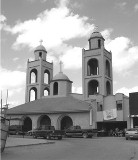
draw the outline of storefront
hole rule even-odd
[[[120,130],[125,130],[123,129],[127,128],[127,121],[106,121],[104,122],[97,122],[97,129],[100,130],[104,129],[106,131],[115,130],[117,128]]]
[[[135,93],[130,93],[129,96],[129,104],[130,114],[131,124],[131,128],[133,128],[138,127],[138,92],[133,92]]]

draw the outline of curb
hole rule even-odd
[[[7,146],[4,148],[8,148],[19,147],[29,146],[38,145],[50,144],[54,144],[56,142],[46,142],[44,143],[38,143],[34,144],[36,143],[32,144],[27,144],[21,145],[11,146]]]

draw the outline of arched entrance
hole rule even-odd
[[[73,123],[72,119],[68,116],[64,116],[61,120],[61,122],[60,129],[63,130],[68,128],[73,125]]]
[[[51,126],[51,118],[50,120],[49,116],[45,115],[41,116],[40,116],[38,120],[38,127],[43,126],[47,126],[45,125],[50,126]]]
[[[26,132],[30,130],[32,130],[32,121],[30,117],[26,117],[25,119],[24,117],[22,129],[25,133]]]

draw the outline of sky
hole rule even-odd
[[[2,92],[3,105],[5,103],[7,90],[8,88],[8,98],[9,108],[25,103],[26,68],[27,66],[27,60],[34,60],[34,50],[40,43],[41,38],[47,51],[47,61],[54,63],[54,76],[59,72],[59,61],[63,62],[62,70],[69,78],[73,82],[72,93],[82,93],[82,48],[88,49],[88,40],[91,34],[96,28],[102,34],[105,39],[105,47],[107,50],[112,52],[113,70],[113,90],[114,94],[118,93],[122,93],[128,96],[130,92],[138,92],[138,0],[69,0],[1,0],[1,12],[0,19],[1,41],[0,45],[1,50],[0,61],[0,89]]]

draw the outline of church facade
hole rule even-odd
[[[41,44],[34,49],[35,61],[27,61],[26,85],[25,104],[20,105],[10,109],[7,112],[7,114],[11,120],[10,121],[11,124],[23,125],[26,131],[37,128],[42,125],[53,125],[57,129],[63,130],[73,125],[79,125],[83,128],[95,128],[99,130],[104,129],[108,130],[113,129],[117,127],[120,129],[128,128],[130,126],[129,113],[129,98],[122,93],[118,93],[113,96],[113,84],[112,61],[112,53],[107,51],[104,46],[104,39],[102,35],[98,32],[93,32],[88,40],[89,44],[89,50],[82,49],[82,82],[83,94],[78,94],[72,93],[72,82],[62,71],[60,68],[60,72],[53,77],[53,63],[48,62],[46,56],[47,56],[47,52],[44,46]]]

